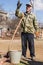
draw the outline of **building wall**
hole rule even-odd
[[[0,12],[0,22],[7,19],[7,13],[3,12]]]

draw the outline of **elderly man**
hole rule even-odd
[[[26,51],[27,51],[27,42],[28,42],[28,47],[30,51],[30,56],[32,61],[33,60],[35,56],[35,49],[34,49],[34,31],[37,31],[38,32],[38,25],[37,25],[37,20],[34,14],[31,11],[32,10],[32,6],[31,3],[28,4],[26,4],[26,12],[25,13],[22,13],[19,11],[20,7],[18,7],[22,5],[17,3],[17,9],[16,9],[15,15],[20,18],[22,18],[22,22],[21,22],[21,29],[22,29],[22,32],[21,32],[21,40],[22,40],[22,55],[23,55],[23,57],[25,57],[26,58]],[[23,17],[23,18],[22,18]]]

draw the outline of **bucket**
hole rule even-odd
[[[21,56],[22,52],[21,50],[14,50],[10,51],[9,55],[10,53],[10,58],[11,60],[10,59],[11,63],[16,64],[20,63]]]

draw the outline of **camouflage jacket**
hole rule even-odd
[[[20,12],[19,9],[16,9],[15,15],[20,18],[22,18],[23,17],[22,21],[21,24],[22,32],[23,32],[27,33],[26,32],[30,33],[34,33],[36,29],[37,32],[39,28],[38,26],[37,21],[37,20],[34,14],[32,13],[26,13],[25,11],[24,16],[24,18],[23,15],[24,14]]]

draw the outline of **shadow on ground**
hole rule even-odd
[[[43,65],[43,62],[35,61],[29,61],[27,62],[31,65]]]
[[[25,61],[21,61],[19,62],[23,64],[20,65],[43,65],[43,62],[37,61],[27,61],[23,62]]]

